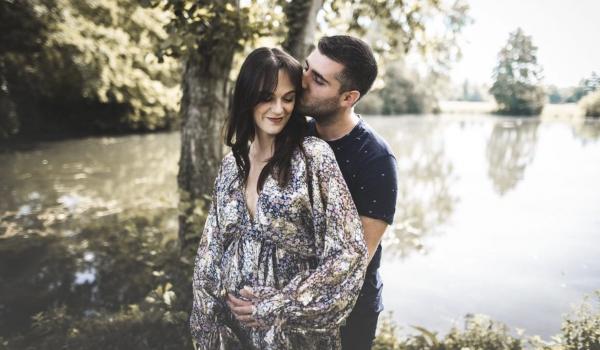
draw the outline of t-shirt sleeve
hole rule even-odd
[[[363,167],[356,182],[356,187],[354,193],[355,204],[360,215],[382,220],[391,225],[394,217],[398,189],[397,188],[397,165],[396,160],[393,155],[386,155],[370,161]]]

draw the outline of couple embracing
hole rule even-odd
[[[225,142],[232,150],[223,160],[215,182],[212,201],[197,254],[193,280],[194,303],[190,321],[192,336],[199,349],[370,349],[375,335],[378,316],[381,311],[381,283],[378,270],[381,258],[380,240],[386,228],[393,220],[397,190],[396,161],[387,144],[353,111],[353,107],[370,89],[377,75],[377,65],[370,47],[360,39],[343,35],[322,38],[303,66],[287,53],[275,48],[259,48],[250,53],[242,65],[236,83],[226,128]]]

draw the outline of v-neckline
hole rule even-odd
[[[246,195],[246,190],[247,190],[246,186],[242,186],[242,194],[244,206],[247,218],[251,224],[255,224],[256,217],[258,213],[258,209],[259,201],[262,191],[258,192],[257,194],[255,206],[255,211],[253,216],[252,214],[249,205],[248,199]]]
[[[254,215],[252,215],[249,205],[247,194],[246,195],[248,180],[244,185],[242,182],[242,194],[246,215],[251,224],[253,225],[257,222],[257,218],[259,214],[259,208],[261,195],[264,191],[265,187],[269,180],[270,175],[267,175],[263,184],[261,191],[257,191],[256,201],[254,206],[255,210]],[[261,168],[258,175],[260,178],[260,174],[266,165],[266,161]],[[250,161],[250,168],[252,168],[252,161]],[[258,177],[257,181],[258,184]]]

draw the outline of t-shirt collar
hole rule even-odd
[[[333,147],[340,147],[344,145],[354,138],[358,137],[362,128],[363,121],[362,117],[358,114],[357,115],[359,119],[357,123],[349,133],[345,135],[338,139],[330,141],[327,141],[330,146]]]

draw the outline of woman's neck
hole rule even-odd
[[[262,133],[256,133],[254,138],[250,146],[249,154],[251,158],[259,160],[266,162],[271,158],[274,152],[274,147],[275,137],[270,135],[260,134]]]

